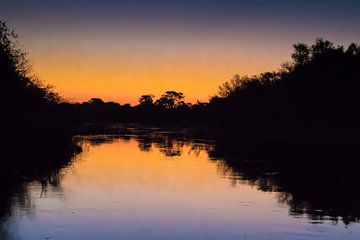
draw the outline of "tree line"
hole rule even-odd
[[[297,43],[293,45],[292,61],[284,64],[277,71],[267,72],[252,76],[246,76],[234,75],[232,79],[222,84],[219,88],[218,94],[210,98],[208,102],[186,103],[184,94],[176,91],[168,91],[156,100],[152,94],[142,95],[139,99],[139,104],[133,107],[128,104],[122,105],[112,102],[105,102],[100,99],[94,99],[81,104],[70,104],[69,108],[77,113],[77,117],[85,121],[124,121],[191,125],[198,126],[198,125],[223,128],[240,129],[313,129],[346,128],[357,127],[360,119],[360,97],[359,93],[360,85],[360,45],[353,43],[346,48],[342,46],[335,46],[332,42],[319,38],[311,46],[304,43]]]
[[[28,131],[32,129],[36,132],[45,129],[72,129],[75,125],[87,122],[128,122],[193,126],[203,126],[221,129],[263,129],[267,130],[296,129],[324,129],[357,128],[360,118],[360,96],[358,92],[360,88],[360,48],[358,44],[352,43],[348,47],[338,46],[331,42],[320,38],[316,40],[314,44],[297,43],[293,45],[292,61],[284,64],[277,71],[267,72],[252,76],[234,74],[233,78],[219,86],[218,94],[210,98],[208,102],[198,102],[194,104],[185,102],[185,95],[177,91],[167,91],[156,100],[153,94],[148,94],[140,96],[138,105],[134,106],[112,102],[105,102],[98,97],[82,103],[72,103],[64,100],[47,85],[42,82],[32,74],[30,65],[25,54],[17,41],[16,34],[7,27],[5,23],[0,22],[0,72],[2,86],[0,97],[0,106],[2,110],[1,127],[3,131],[16,130]]]

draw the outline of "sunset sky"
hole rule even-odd
[[[136,104],[139,95],[151,93],[158,97],[166,90],[176,90],[185,93],[187,101],[193,102],[197,99],[204,101],[216,93],[219,85],[235,74],[248,75],[278,69],[281,63],[289,61],[293,43],[300,42],[312,43],[319,36],[339,44],[347,45],[351,42],[360,42],[360,0],[342,0],[292,1],[278,0],[274,1],[254,0],[120,0],[1,0],[0,19],[4,21],[19,34],[21,43],[29,54],[35,74],[47,83],[54,85],[56,90],[65,98],[75,101],[85,101],[92,97],[100,97],[107,101]]]

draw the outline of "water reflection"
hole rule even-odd
[[[19,146],[10,146],[6,143],[0,143],[3,162],[1,166],[0,175],[0,239],[19,239],[13,235],[11,221],[18,219],[25,215],[31,218],[35,214],[36,208],[33,202],[31,186],[37,186],[41,190],[40,197],[47,197],[50,189],[62,193],[60,183],[63,176],[61,169],[70,165],[75,155],[81,152],[81,148],[78,146],[76,141],[69,141],[62,139],[58,141],[56,139],[44,149],[42,145],[35,143],[28,144],[32,147],[19,150],[22,145],[19,140]]]
[[[11,176],[2,177],[8,184],[1,184],[0,211],[0,239],[38,239],[37,237],[61,239],[89,239],[101,236],[110,239],[157,239],[161,238],[174,239],[265,239],[269,236],[278,239],[293,237],[312,239],[323,237],[336,239],[345,233],[339,220],[346,225],[359,221],[360,211],[357,203],[358,193],[354,187],[349,185],[334,186],[332,181],[324,185],[324,173],[312,177],[299,175],[292,179],[290,175],[299,173],[279,171],[264,166],[262,159],[253,154],[254,159],[250,159],[245,146],[235,151],[231,144],[208,139],[193,137],[186,132],[153,130],[147,131],[129,130],[126,134],[85,136],[75,138],[84,151],[75,157],[71,153],[57,165],[33,173],[12,172]],[[316,226],[331,223],[336,226],[309,227],[309,223]],[[357,225],[351,232],[360,233]],[[90,230],[86,230],[90,226],[95,226]],[[49,228],[43,231],[44,226]]]
[[[241,179],[246,180],[249,184],[257,186],[258,189],[264,191],[273,191],[278,192],[277,198],[281,203],[285,203],[290,206],[290,214],[294,216],[305,215],[315,223],[321,222],[323,220],[330,220],[335,223],[341,220],[344,224],[349,224],[353,222],[359,222],[360,218],[360,180],[358,177],[359,161],[360,157],[357,148],[333,146],[326,147],[322,146],[315,148],[300,146],[295,148],[284,145],[279,146],[269,145],[266,146],[262,145],[254,149],[253,145],[249,144],[244,144],[242,148],[234,148],[232,144],[218,142],[215,146],[215,150],[210,152],[210,156],[220,158],[224,161],[225,168],[233,175],[237,173],[241,174]]]
[[[318,223],[324,220],[330,220],[335,223],[340,220],[347,224],[360,221],[360,203],[356,200],[360,199],[360,181],[351,181],[346,174],[336,178],[322,166],[321,169],[314,167],[311,172],[306,171],[302,172],[301,164],[296,165],[296,171],[293,169],[282,169],[281,173],[265,166],[263,161],[264,155],[260,156],[253,151],[247,152],[247,148],[253,148],[245,145],[243,147],[233,146],[233,142],[226,141],[227,147],[223,148],[224,142],[219,143],[214,139],[195,139],[186,132],[168,132],[152,131],[139,133],[135,130],[134,132],[130,132],[126,135],[114,136],[108,135],[92,137],[88,139],[92,144],[96,144],[109,142],[119,139],[126,141],[132,139],[136,139],[140,151],[150,151],[154,148],[158,148],[165,156],[181,156],[184,150],[184,146],[190,146],[190,152],[192,152],[197,156],[202,152],[206,152],[209,156],[211,160],[216,162],[220,173],[228,178],[234,186],[238,183],[243,184],[248,184],[255,187],[259,190],[269,192],[277,192],[277,198],[280,203],[285,203],[290,206],[290,214],[294,216],[305,215],[315,223]],[[334,158],[339,161],[338,156],[331,152],[321,157],[330,161]],[[305,155],[311,160],[319,156],[311,156],[314,152],[308,149]],[[265,157],[280,158],[281,154],[273,156],[269,155]],[[305,157],[296,149],[298,154],[297,158]],[[356,157],[352,152],[348,153],[347,157]],[[322,155],[326,150],[321,151]],[[255,159],[249,158],[249,153],[251,157]],[[358,174],[352,174],[356,177]]]

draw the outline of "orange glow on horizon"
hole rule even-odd
[[[106,101],[114,101],[122,104],[129,103],[133,105],[137,104],[138,98],[144,94],[154,94],[156,99],[167,90],[173,90],[183,92],[186,96],[185,100],[193,103],[197,101],[208,101],[210,97],[217,93],[219,85],[228,80],[235,74],[248,75],[257,74],[264,71],[276,70],[289,54],[285,51],[270,55],[263,48],[242,46],[237,43],[209,42],[200,43],[195,41],[172,43],[166,42],[162,44],[151,40],[133,44],[127,40],[120,43],[104,41],[105,42],[93,41],[81,42],[80,40],[66,39],[53,43],[52,39],[47,39],[42,45],[33,39],[25,39],[24,44],[29,51],[29,57],[33,65],[33,72],[46,83],[54,86],[55,91],[68,100],[76,102],[86,101],[94,97],[99,97]]]
[[[359,41],[357,8],[343,3],[338,16],[331,19],[322,4],[315,3],[310,7],[306,4],[297,4],[299,11],[293,12],[293,6],[282,3],[264,3],[262,9],[258,3],[245,4],[241,1],[229,1],[229,3],[199,3],[195,1],[166,2],[138,1],[96,1],[92,4],[81,1],[53,1],[44,3],[28,1],[24,4],[9,0],[0,10],[3,19],[9,23],[9,27],[18,33],[20,43],[29,54],[29,58],[33,64],[34,73],[45,82],[54,86],[56,91],[69,100],[82,102],[97,96],[107,101],[136,104],[139,97],[144,94],[154,94],[157,99],[167,90],[182,91],[186,97],[185,101],[197,102],[196,100],[206,101],[218,91],[218,86],[229,79],[235,74],[250,75],[277,70],[281,64],[290,60],[293,44],[298,42],[313,43],[316,38],[321,37],[343,45]],[[288,11],[283,10],[287,5]]]

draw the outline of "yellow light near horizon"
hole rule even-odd
[[[198,48],[175,47],[151,45],[141,47],[117,46],[100,48],[103,44],[98,43],[92,46],[61,44],[55,48],[52,44],[41,46],[31,43],[29,49],[30,57],[33,63],[34,71],[44,81],[54,86],[56,91],[67,99],[74,101],[86,101],[93,97],[99,97],[107,101],[136,104],[138,99],[141,95],[151,93],[158,97],[167,90],[173,90],[183,92],[188,102],[206,101],[216,93],[220,84],[230,79],[235,73],[246,74],[254,74],[264,71],[276,69],[280,61],[273,61],[273,56],[266,58],[256,53],[252,55],[245,50],[234,49],[230,46],[215,47],[210,45],[205,45]]]

